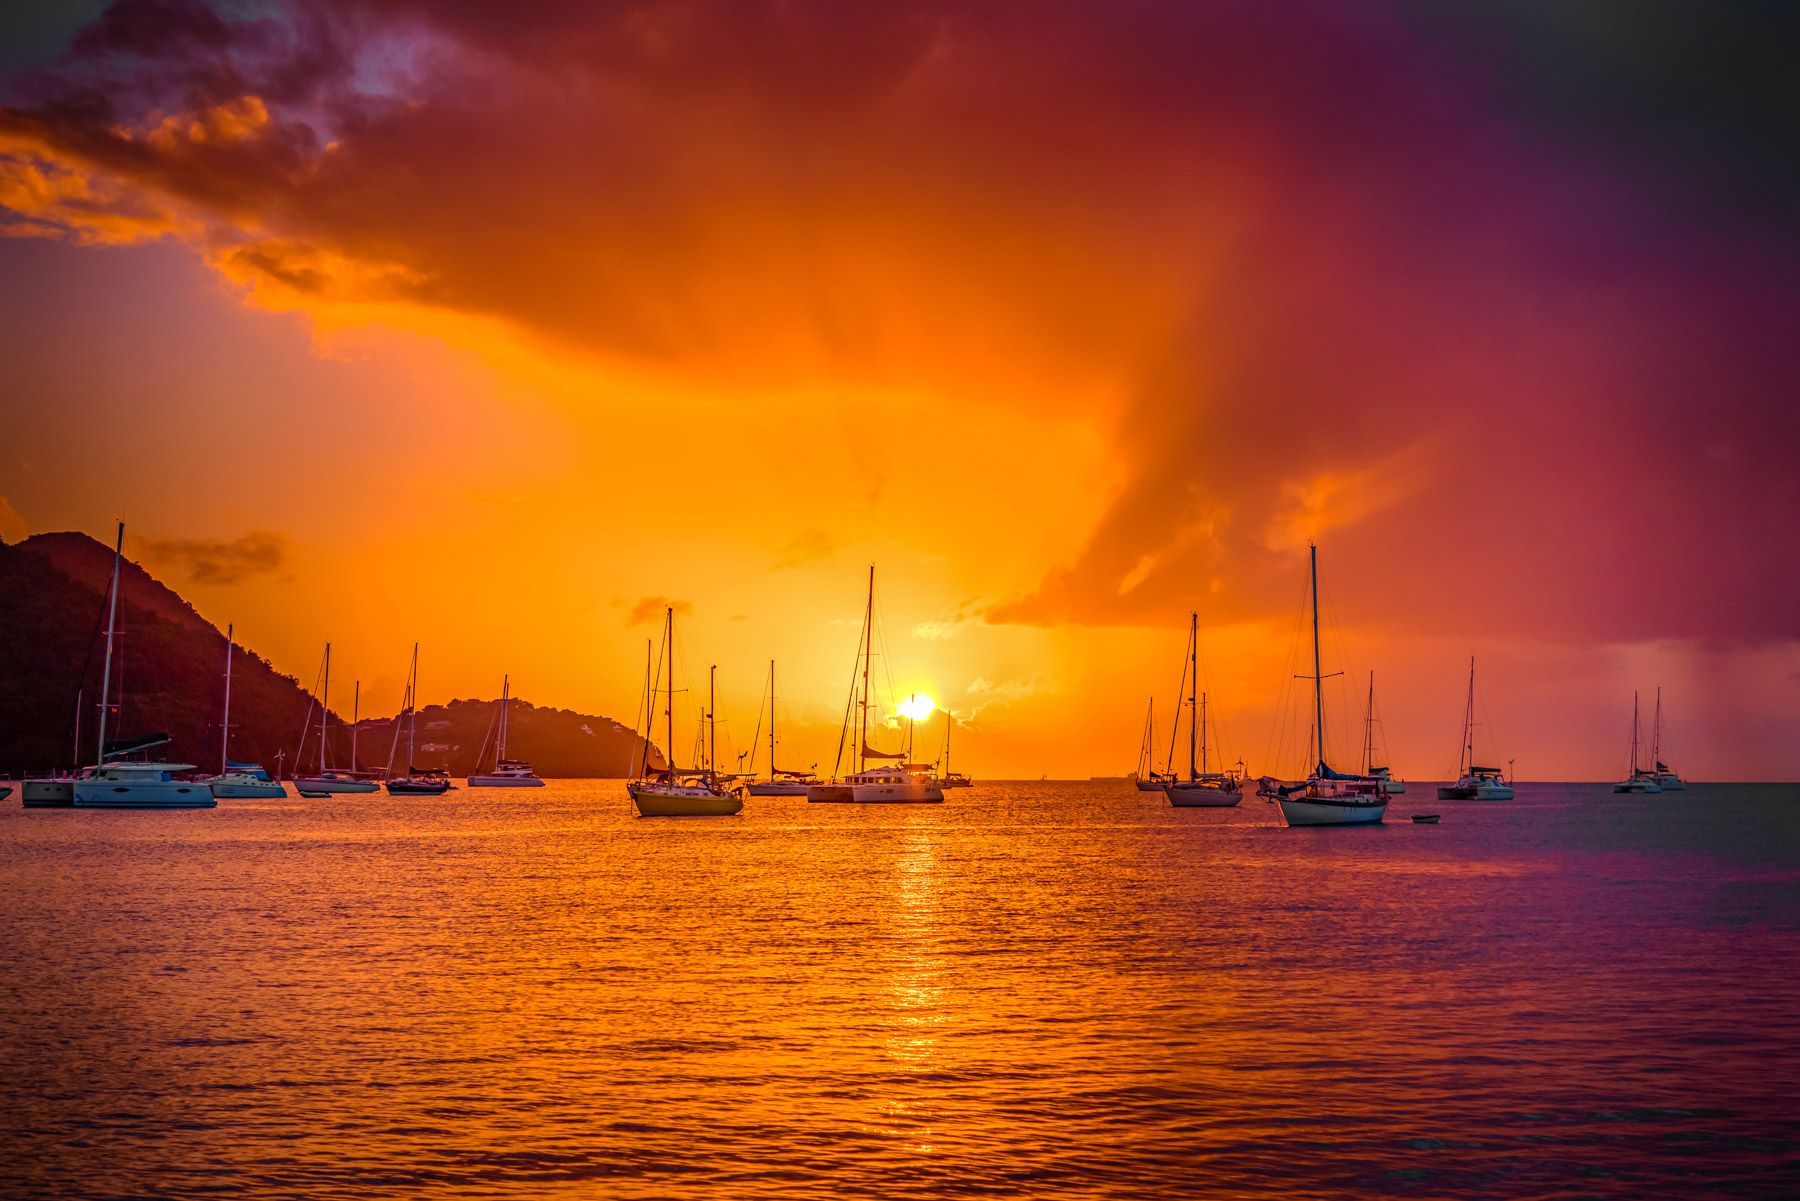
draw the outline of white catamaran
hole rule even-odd
[[[497,719],[497,732],[494,768],[492,772],[468,776],[466,783],[471,787],[544,787],[544,781],[536,775],[528,761],[508,758],[510,676],[503,676],[503,689]],[[478,756],[478,762],[485,756]]]
[[[1187,707],[1189,712],[1189,764],[1186,778],[1170,777],[1165,784],[1165,792],[1171,805],[1177,807],[1224,808],[1237,806],[1241,800],[1241,778],[1235,773],[1211,772],[1208,759],[1206,694],[1197,691],[1198,662],[1197,657],[1198,640],[1196,611],[1190,615],[1190,634],[1184,666],[1184,682],[1188,687]]]
[[[1326,762],[1324,747],[1323,675],[1320,654],[1317,556],[1316,545],[1310,545],[1313,672],[1308,678],[1314,683],[1313,743],[1318,759],[1309,777],[1302,784],[1284,785],[1266,777],[1261,780],[1261,794],[1277,801],[1288,826],[1337,826],[1378,824],[1383,820],[1389,802],[1386,780],[1335,772]]]
[[[746,786],[748,794],[755,797],[806,796],[809,785],[816,782],[816,772],[812,770],[793,770],[781,769],[776,766],[776,721],[775,662],[772,658],[769,667],[767,698],[768,704],[768,773],[765,779],[749,781]],[[755,757],[761,741],[759,728],[753,736],[749,768],[754,774]]]
[[[1661,689],[1659,684],[1657,689],[1653,725],[1651,756],[1656,781],[1662,791],[1681,791],[1686,789],[1687,785],[1681,776],[1662,761],[1660,740],[1661,734]]]
[[[1474,760],[1473,735],[1475,723],[1475,661],[1472,655],[1464,722],[1458,764],[1458,780],[1453,784],[1438,786],[1437,799],[1486,800],[1509,800],[1514,798],[1514,789],[1498,768],[1478,766]]]
[[[857,656],[860,666],[860,701],[856,676],[847,705],[832,780],[808,786],[808,801],[814,803],[941,803],[944,799],[943,787],[932,775],[929,765],[906,762],[906,753],[880,752],[868,743],[871,711],[870,676],[873,631],[874,567],[870,566],[864,622]],[[843,764],[845,743],[855,726],[856,742],[852,759],[856,769],[840,779],[836,773]]]
[[[728,816],[740,813],[744,805],[741,792],[727,787],[716,771],[716,665],[710,671],[709,708],[704,717],[708,739],[707,765],[693,768],[677,768],[674,733],[674,636],[673,607],[666,608],[662,650],[667,667],[664,715],[667,753],[664,768],[650,768],[649,755],[658,691],[656,675],[647,660],[645,699],[645,723],[639,764],[626,788],[641,817]]]
[[[232,799],[267,799],[287,796],[285,785],[273,778],[259,763],[233,762],[229,757],[232,668],[234,645],[234,626],[228,623],[222,723],[221,727],[220,772],[204,780],[215,798]]]

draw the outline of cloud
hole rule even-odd
[[[625,624],[629,626],[657,623],[663,619],[666,610],[671,608],[678,617],[692,614],[693,606],[689,601],[657,596],[643,596],[632,605],[626,616]]]
[[[827,560],[841,549],[843,544],[825,530],[818,528],[808,528],[799,531],[777,548],[776,557],[772,565],[773,570],[791,570]]]
[[[17,542],[28,536],[30,530],[23,518],[4,495],[0,495],[0,542]]]
[[[251,531],[231,541],[212,539],[149,539],[142,544],[142,553],[146,559],[180,568],[189,582],[214,585],[236,584],[254,576],[277,573],[287,563],[289,543],[285,535],[267,531]]]

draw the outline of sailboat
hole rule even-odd
[[[21,781],[21,802],[23,807],[52,808],[71,808],[74,803],[74,785],[79,773],[64,774],[59,771],[49,776],[27,777]],[[81,713],[86,695],[83,689],[78,689],[74,714],[71,764],[80,764],[80,751]]]
[[[778,769],[775,759],[777,742],[775,726],[776,721],[775,662],[772,658],[769,665],[768,688],[768,774],[766,779],[749,781],[746,786],[749,795],[757,797],[792,796],[805,796],[809,785],[816,781],[816,773],[810,770],[802,771]],[[754,773],[755,762],[754,757],[761,737],[753,735],[750,768]]]
[[[1206,698],[1197,689],[1197,612],[1190,614],[1190,629],[1184,675],[1189,687],[1188,707],[1190,732],[1188,773],[1186,778],[1171,778],[1166,782],[1165,792],[1172,806],[1217,808],[1237,806],[1241,800],[1241,780],[1234,774],[1212,772],[1209,767],[1206,734]]]
[[[1387,782],[1376,778],[1339,773],[1330,768],[1325,759],[1322,674],[1319,635],[1317,547],[1310,544],[1311,594],[1314,671],[1309,678],[1314,682],[1313,746],[1319,758],[1306,782],[1284,786],[1264,777],[1260,791],[1278,802],[1287,826],[1333,826],[1378,824],[1383,820],[1388,803]]]
[[[1661,792],[1662,788],[1655,771],[1639,767],[1640,723],[1638,694],[1634,690],[1634,705],[1632,729],[1630,744],[1630,766],[1628,778],[1615,784],[1613,789],[1614,793],[1631,793],[1644,794]]]
[[[231,761],[229,756],[232,667],[234,647],[234,625],[228,624],[222,725],[221,730],[221,766],[218,774],[203,780],[215,798],[232,799],[263,799],[287,796],[285,786],[273,778],[260,764]]]
[[[1437,799],[1509,800],[1514,798],[1514,789],[1504,778],[1500,769],[1475,765],[1472,741],[1475,721],[1475,661],[1472,655],[1461,747],[1459,752],[1458,779],[1455,784],[1438,786]]]
[[[490,773],[473,775],[466,780],[469,787],[544,787],[544,781],[535,774],[529,762],[517,759],[509,759],[506,755],[509,731],[509,676],[503,676],[503,689],[497,723],[497,734],[494,770]]]
[[[445,769],[421,769],[415,766],[416,741],[418,646],[415,642],[405,691],[402,715],[397,717],[393,744],[390,749],[389,772],[386,787],[390,795],[440,795],[450,790],[452,785]],[[398,744],[400,731],[398,723],[404,717],[407,730],[408,758],[407,774],[397,777],[391,775],[393,756]]]
[[[736,791],[723,787],[716,771],[716,665],[709,670],[709,704],[705,719],[709,750],[705,767],[677,768],[674,734],[674,638],[673,607],[666,607],[662,649],[668,667],[664,709],[667,758],[664,768],[652,769],[648,763],[656,696],[656,681],[647,661],[645,721],[640,762],[626,789],[641,816],[727,816],[741,813],[744,798]]]
[[[972,787],[972,782],[968,774],[955,772],[951,768],[951,734],[955,719],[948,709],[944,710],[946,723],[945,736],[941,760],[942,764],[942,771],[935,774],[940,786],[945,789]]]
[[[96,766],[78,777],[73,786],[73,806],[80,808],[212,808],[217,803],[207,785],[178,777],[196,770],[195,765],[148,759],[148,752],[169,742],[167,735],[158,734],[109,744],[106,739],[110,680],[116,633],[124,523],[119,523],[111,583],[97,740]]]
[[[1154,767],[1154,697],[1149,701],[1137,765],[1132,776],[1138,791],[1162,792],[1169,777],[1157,773]]]
[[[1369,777],[1385,781],[1389,795],[1403,794],[1407,791],[1405,781],[1392,778],[1390,767],[1374,765],[1374,731],[1375,723],[1373,672],[1370,672],[1367,706],[1365,720],[1365,733],[1362,774]]]
[[[906,762],[906,754],[875,751],[868,743],[870,719],[870,665],[873,631],[874,565],[870,565],[865,617],[857,653],[860,660],[860,702],[855,676],[841,731],[838,757],[831,781],[808,786],[808,800],[812,803],[941,803],[944,799],[943,787],[930,775],[929,766]],[[836,774],[843,761],[844,744],[855,725],[856,743],[853,758],[855,770],[840,780]],[[876,760],[878,765],[871,767],[869,761]]]
[[[1657,689],[1652,741],[1651,758],[1656,781],[1662,791],[1675,791],[1686,790],[1686,783],[1679,774],[1662,762],[1660,745],[1661,691],[1660,684]]]
[[[304,797],[314,798],[336,793],[372,793],[379,790],[380,784],[373,774],[357,771],[355,749],[360,713],[360,680],[356,684],[351,731],[351,766],[349,770],[332,769],[328,765],[329,682],[330,678],[331,644],[327,642],[324,649],[321,696],[319,702],[320,719],[319,734],[320,739],[318,769],[314,774],[303,776],[296,774],[294,781],[297,791]],[[310,728],[310,707],[295,760],[297,771],[304,758],[304,744]]]

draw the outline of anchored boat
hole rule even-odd
[[[1459,755],[1457,782],[1453,784],[1438,786],[1437,799],[1492,800],[1509,800],[1514,798],[1514,789],[1498,768],[1478,766],[1474,761],[1473,734],[1475,723],[1475,661],[1472,655],[1462,740]]]
[[[1189,761],[1187,778],[1169,778],[1164,786],[1171,806],[1218,808],[1237,806],[1241,800],[1241,779],[1236,773],[1218,773],[1210,770],[1208,760],[1206,694],[1197,692],[1198,661],[1197,611],[1190,616],[1190,634],[1184,665],[1184,681],[1188,687],[1189,733]]]
[[[493,771],[469,776],[466,782],[471,787],[544,787],[544,781],[536,775],[528,761],[507,758],[509,724],[510,676],[503,676],[503,689],[497,719],[495,762]]]
[[[683,769],[676,766],[674,731],[674,634],[673,607],[666,607],[662,654],[667,665],[667,683],[664,714],[667,751],[664,768],[652,769],[648,763],[655,703],[659,692],[656,686],[657,674],[647,664],[642,752],[637,771],[626,789],[641,816],[729,816],[742,812],[743,798],[739,791],[728,788],[715,771],[716,753],[716,666],[711,668],[708,711],[704,716],[708,736],[707,766]]]

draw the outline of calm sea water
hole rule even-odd
[[[1383,829],[1289,831],[1254,797],[1236,811],[1177,811],[1122,784],[999,784],[956,793],[943,807],[864,808],[754,799],[741,819],[639,821],[615,782],[569,782],[535,794],[464,790],[447,798],[222,803],[216,812],[142,814],[0,810],[1,1193],[10,1196],[189,1196],[208,1191],[353,1198],[453,1191],[463,1197],[1365,1196],[1795,1196],[1800,1179],[1800,788],[1702,785],[1685,794],[1619,798],[1598,787],[1525,786],[1514,803],[1433,802],[1424,790],[1399,799]],[[1444,813],[1437,827],[1405,823],[1414,810]]]

